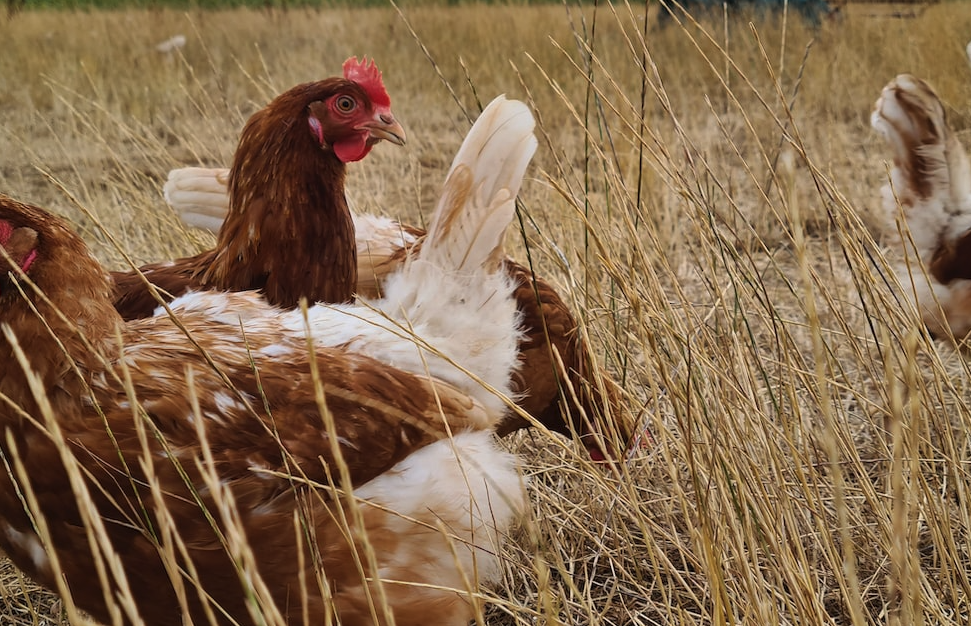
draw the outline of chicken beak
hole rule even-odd
[[[369,132],[369,143],[376,143],[381,140],[385,140],[397,145],[401,146],[405,145],[406,139],[406,135],[404,129],[395,119],[389,110],[376,112],[374,119],[363,125]]]

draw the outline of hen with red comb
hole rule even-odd
[[[350,59],[344,63],[344,76],[293,86],[251,117],[244,127],[228,178],[229,211],[214,248],[191,257],[143,266],[139,271],[115,272],[115,306],[126,320],[150,316],[158,304],[145,279],[151,282],[165,300],[195,288],[235,291],[260,290],[271,304],[293,308],[303,296],[309,300],[337,303],[350,301],[355,291],[357,266],[354,226],[344,193],[346,163],[363,159],[382,139],[397,145],[405,144],[405,132],[395,118],[380,73],[374,61]]]
[[[364,88],[373,103],[377,106],[390,107],[391,101],[383,83],[382,75],[373,60],[365,58],[360,61],[355,57],[351,57],[344,62],[343,67],[344,78],[360,85]]]

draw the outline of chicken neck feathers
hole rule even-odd
[[[237,291],[249,289],[260,289],[272,304],[288,308],[296,307],[302,295],[312,301],[342,302],[351,301],[355,289],[357,268],[354,228],[345,197],[345,166],[333,153],[316,145],[301,121],[306,98],[287,98],[291,91],[280,96],[250,119],[242,132],[229,177],[229,212],[217,239],[216,254],[202,276],[203,287]]]

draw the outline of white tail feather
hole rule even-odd
[[[429,233],[417,258],[412,257],[385,281],[385,297],[375,304],[427,340],[433,350],[422,354],[416,365],[479,399],[494,415],[501,416],[505,401],[482,389],[478,380],[507,396],[511,393],[511,375],[518,363],[519,315],[513,293],[516,286],[501,268],[502,238],[515,213],[515,201],[527,166],[537,147],[532,116],[525,104],[499,97],[488,106],[467,136],[456,157],[432,221]],[[400,363],[405,360],[396,355],[392,362]],[[472,377],[450,365],[454,363]]]
[[[527,166],[538,146],[533,130],[536,122],[525,104],[499,96],[488,105],[471,129],[455,157],[432,221],[420,258],[441,268],[456,271],[475,271],[493,258],[498,262],[503,235],[514,214],[516,198]]]
[[[171,170],[163,189],[164,199],[177,212],[184,223],[189,226],[209,230],[214,233],[219,232],[228,210],[229,202],[227,186],[229,170],[222,168],[185,167]]]

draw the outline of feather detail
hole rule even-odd
[[[180,218],[188,225],[218,233],[229,209],[229,199],[226,188],[228,184],[229,169],[190,167],[171,170],[163,189],[164,198],[169,205],[179,207]]]
[[[398,269],[410,250],[416,246],[425,233],[421,231],[401,224],[389,218],[369,215],[354,215],[358,263],[358,275],[357,292],[359,296],[370,298],[379,298],[383,291],[382,287],[388,276]]]
[[[871,125],[887,139],[895,158],[890,183],[882,189],[884,207],[891,225],[898,210],[903,213],[909,232],[908,241],[900,241],[895,228],[889,228],[888,236],[905,252],[915,251],[923,267],[903,261],[896,269],[898,279],[905,288],[908,299],[913,298],[928,329],[935,335],[953,335],[959,339],[971,332],[971,166],[964,148],[946,122],[943,105],[931,86],[922,80],[906,74],[897,77],[884,88],[871,116]]]
[[[454,159],[436,210],[432,218],[427,240],[419,255],[421,259],[454,272],[475,271],[491,259],[496,266],[500,260],[502,237],[515,212],[515,203],[525,170],[537,147],[537,141],[533,132],[535,121],[525,104],[499,96],[485,108],[468,134]]]
[[[536,149],[533,118],[525,104],[499,96],[486,108],[474,124],[459,151],[448,176],[428,234],[416,258],[410,258],[386,280],[384,297],[377,307],[399,318],[404,327],[414,329],[421,338],[435,337],[425,360],[444,358],[455,363],[503,395],[512,394],[509,375],[515,368],[520,338],[519,316],[513,296],[515,285],[501,269],[503,235],[515,213],[515,202],[525,171]],[[500,411],[502,398],[481,396],[474,382],[454,378],[437,369],[435,375],[449,380]]]

